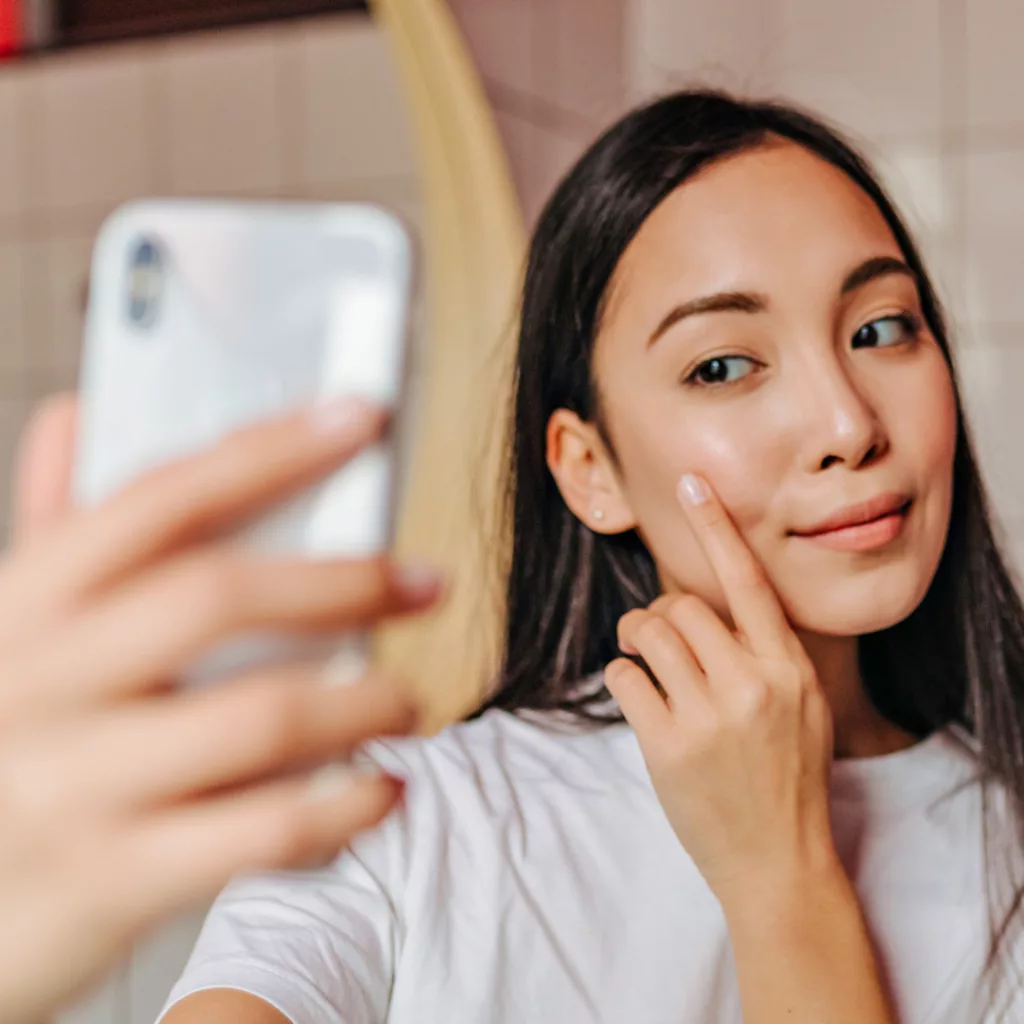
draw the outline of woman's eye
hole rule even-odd
[[[859,328],[853,338],[853,348],[884,347],[895,345],[916,335],[920,329],[920,325],[916,318],[903,314],[896,316],[885,317],[870,322]]]
[[[712,385],[732,383],[747,375],[754,366],[753,361],[747,357],[737,356],[726,356],[711,359],[701,363],[689,376],[685,382],[699,385]]]

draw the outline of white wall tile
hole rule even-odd
[[[1004,557],[1009,561],[1011,570],[1014,574],[1018,590],[1024,594],[1024,517],[1015,517],[1002,520],[999,524],[999,529],[1004,546],[1003,551]]]
[[[278,53],[281,36],[278,28],[258,28],[181,38],[166,47],[158,66],[160,101],[166,110],[167,138],[162,144],[167,164],[164,174],[171,193],[187,195],[265,193],[276,194],[282,185],[282,111],[279,104]]]
[[[30,281],[28,318],[31,346],[26,358],[27,370],[36,382],[43,381],[49,390],[72,386],[77,378],[93,239],[92,231],[55,232],[31,240],[24,247],[27,275]]]
[[[627,104],[626,74],[627,38],[627,4],[622,0],[546,0],[536,14],[542,31],[537,34],[536,55],[536,89],[539,94],[562,110],[602,127],[620,115]]]
[[[497,125],[509,156],[510,170],[518,192],[527,224],[532,226],[558,182],[584,150],[586,142],[537,125],[508,111],[496,110]]]
[[[94,237],[91,233],[76,234],[54,236],[48,243],[49,298],[52,311],[51,323],[52,331],[47,352],[47,365],[57,378],[69,385],[76,380],[80,359],[85,310],[88,294],[89,271]]]
[[[535,66],[536,56],[536,15],[549,0],[449,0],[449,5],[477,65],[488,79],[532,95],[536,88]]]
[[[0,139],[5,140],[0,146],[0,222],[15,220],[23,213],[25,202],[25,174],[24,131],[26,115],[25,106],[25,78],[23,65],[11,65],[6,67],[0,67]]]
[[[819,0],[764,0],[770,11],[768,66],[772,88],[868,138],[912,136],[938,132],[942,129],[942,45],[939,0],[861,0],[857,3],[824,3]]]
[[[137,944],[132,954],[128,985],[130,1015],[125,1024],[153,1024],[162,1008],[168,994],[182,971],[201,928],[206,912],[204,908],[185,914],[163,926],[160,930]]]
[[[30,350],[27,319],[25,254],[21,239],[17,237],[0,240],[0,380],[23,379],[27,356]]]
[[[980,322],[1024,322],[1024,289],[1021,284],[1024,261],[1024,204],[1020,200],[1024,171],[1024,148],[1006,151],[969,153],[966,158],[966,281],[969,316]]]
[[[47,212],[85,206],[109,208],[126,199],[145,194],[152,186],[148,111],[150,79],[146,64],[152,52],[148,46],[127,46],[44,58],[27,76],[38,121],[29,134],[30,144],[39,148],[39,154],[28,154],[40,171],[28,184],[28,200],[33,210]]]
[[[0,398],[0,545],[6,545],[11,517],[11,509],[13,472],[18,442],[29,414],[30,404],[22,398]]]
[[[1024,461],[1021,457],[1018,439],[1024,435],[1024,407],[1019,399],[1020,382],[1024,379],[1024,322],[1019,327],[975,328],[972,343],[958,350],[957,359],[968,423],[971,428],[983,474],[992,494],[997,511],[1002,518],[1024,517]]]
[[[312,21],[303,29],[303,79],[302,142],[305,186],[379,177],[405,177],[416,170],[415,155],[396,74],[384,36],[372,22],[359,16],[349,15]]]
[[[973,128],[1006,125],[1020,126],[1023,122],[1020,99],[1024,91],[1024,63],[1021,59],[1021,38],[1024,33],[1024,7],[1012,0],[970,0],[963,5],[966,28],[965,51],[966,73],[966,114],[968,125]]]
[[[303,198],[315,201],[338,202],[364,202],[380,204],[407,219],[414,229],[421,231],[425,229],[425,207],[418,179],[410,178],[391,178],[369,179],[317,185],[304,191]]]
[[[860,148],[881,177],[883,184],[911,231],[938,292],[949,312],[958,321],[966,318],[966,296],[963,284],[963,258],[960,238],[962,229],[959,192],[962,184],[957,157],[948,156],[939,143],[923,144],[913,141],[887,140],[881,144],[866,144]]]
[[[763,4],[752,0],[717,0],[713,2],[678,2],[674,0],[634,0],[631,15],[632,60],[628,74],[635,98],[689,84],[705,83],[745,92],[757,89],[762,82]]]
[[[943,150],[940,143],[923,144],[897,139],[888,141],[882,145],[866,145],[862,149],[882,178],[893,199],[913,230],[932,235],[948,234],[955,228],[957,219],[957,205]]]

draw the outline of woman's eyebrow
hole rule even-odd
[[[894,274],[906,275],[916,282],[917,276],[906,262],[901,259],[889,256],[869,258],[848,273],[844,280],[840,290],[841,295],[845,296],[869,282],[878,278]]]
[[[697,298],[675,307],[664,317],[646,343],[649,348],[670,328],[687,317],[714,312],[737,312],[751,314],[763,312],[769,307],[767,297],[756,293],[736,292],[724,292]]]
[[[737,312],[749,314],[764,312],[769,306],[767,297],[758,293],[738,292],[723,292],[697,298],[676,306],[664,317],[648,340],[647,345],[651,346],[670,328],[687,317],[716,312]],[[889,256],[881,256],[868,259],[850,271],[844,279],[840,291],[844,297],[871,281],[888,275],[897,274],[909,277],[916,282],[916,275],[907,263],[901,259]]]

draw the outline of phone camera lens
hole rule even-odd
[[[139,327],[150,327],[157,317],[164,280],[164,262],[159,244],[151,238],[141,238],[135,245],[131,253],[128,270],[127,313],[129,321]]]

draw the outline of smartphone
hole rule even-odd
[[[142,200],[120,207],[102,225],[93,250],[80,385],[80,419],[74,478],[74,497],[81,505],[97,504],[144,472],[215,443],[223,435],[249,423],[334,396],[355,394],[392,407],[395,416],[389,437],[311,489],[237,530],[236,542],[269,554],[326,558],[370,556],[385,551],[392,540],[408,431],[414,252],[411,235],[399,219],[381,208],[360,204]],[[368,637],[332,637],[320,641],[263,635],[241,638],[213,652],[187,671],[184,682],[208,681],[266,660],[339,654],[365,656]]]

